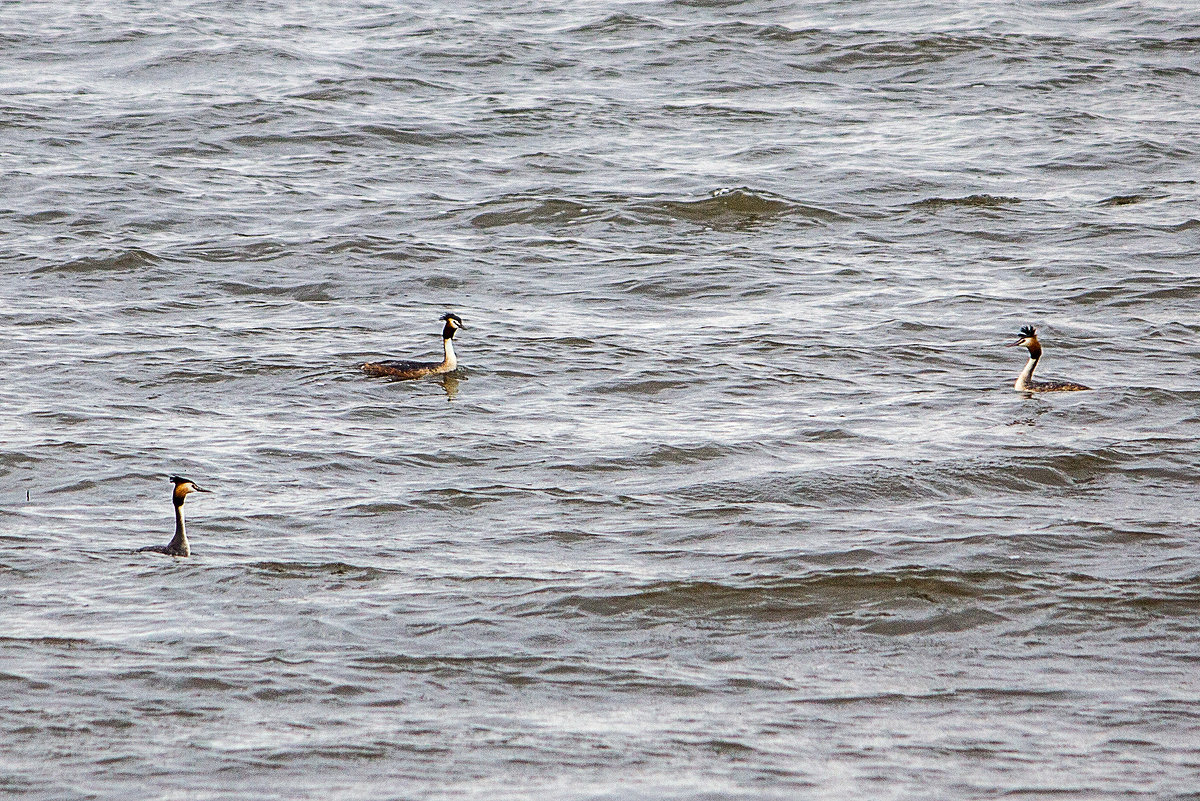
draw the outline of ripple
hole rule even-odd
[[[57,273],[80,274],[132,272],[161,263],[164,259],[150,252],[139,249],[129,249],[105,255],[76,259],[58,264],[50,265],[32,270],[33,274]]]
[[[834,211],[795,201],[767,192],[741,188],[716,190],[708,197],[694,200],[646,199],[634,197],[602,196],[587,199],[512,197],[492,201],[490,205],[503,205],[509,208],[477,214],[471,220],[476,227],[487,228],[514,225],[553,225],[590,223],[598,221],[645,224],[699,223],[715,227],[751,225],[770,220],[788,218],[816,224],[848,220],[847,216]]]
[[[849,219],[836,212],[797,202],[772,193],[742,187],[715,191],[709,198],[686,201],[665,200],[636,205],[634,209],[649,220],[663,219],[696,222],[717,226],[752,224],[777,218],[799,218],[813,223],[832,222]]]
[[[251,573],[275,579],[318,579],[335,578],[340,581],[361,582],[371,582],[390,576],[389,571],[337,562],[312,563],[298,562],[260,562],[249,566]]]
[[[0,708],[7,791],[48,798],[138,797],[149,783],[185,797],[384,796],[553,797],[843,797],[850,778],[860,796],[1187,795],[1200,635],[1195,444],[1200,435],[1195,261],[1200,158],[1192,126],[1197,25],[1185,15],[1127,4],[834,3],[793,6],[720,0],[612,7],[479,2],[471,7],[243,4],[174,6],[26,4],[5,19],[0,117],[3,129],[0,348],[0,513],[6,662]],[[470,381],[366,382],[353,365],[381,354],[417,356],[437,347],[429,322],[448,307],[463,310]],[[1075,333],[1050,351],[1048,370],[1106,388],[1076,396],[1026,397],[1009,389],[1019,361],[1001,337],[1015,322]],[[194,511],[203,549],[187,561],[129,556],[169,525],[161,476],[176,470],[221,481]]]
[[[937,210],[944,208],[1000,208],[1020,204],[1022,200],[1016,197],[995,196],[984,194],[978,194],[961,197],[937,197],[925,199],[912,204],[912,208]]]

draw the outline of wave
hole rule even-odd
[[[599,590],[537,593],[537,601],[527,597],[509,611],[522,616],[633,618],[648,621],[703,620],[744,630],[748,620],[758,625],[786,625],[826,621],[867,633],[891,636],[1013,626],[1031,630],[1042,626],[1122,624],[1140,615],[1191,620],[1200,610],[1200,576],[1153,580],[1115,579],[1078,572],[1046,573],[1027,571],[902,565],[874,570],[863,568],[820,569],[800,576],[737,576],[720,580],[659,580],[620,590]]]
[[[285,286],[265,286],[233,281],[227,281],[217,284],[221,289],[233,296],[243,296],[254,297],[258,296],[279,297],[284,297],[304,302],[316,302],[331,301],[337,298],[328,291],[335,285],[328,282],[322,282]]]
[[[714,191],[708,198],[682,201],[665,200],[639,204],[633,208],[651,220],[686,221],[718,226],[739,225],[786,217],[799,217],[814,223],[824,223],[850,219],[848,216],[826,209],[806,204],[769,192],[742,187]]]
[[[881,502],[896,503],[940,499],[967,498],[989,493],[1050,492],[1057,490],[1076,490],[1110,474],[1121,474],[1141,459],[1139,455],[1113,448],[1104,448],[1085,453],[1040,454],[1036,461],[1018,456],[1008,458],[935,461],[854,466],[835,473],[827,470],[815,470],[793,475],[755,476],[744,480],[697,484],[677,489],[674,494],[689,500],[736,497],[748,502],[805,506],[827,505],[838,506]]]
[[[161,263],[164,258],[141,248],[130,248],[113,253],[81,258],[58,264],[44,266],[33,270],[33,274],[56,273],[89,274],[95,273],[132,272]]]
[[[338,562],[291,562],[265,561],[249,565],[248,569],[252,574],[277,579],[318,579],[335,578],[343,581],[366,582],[377,580],[391,575],[393,571]]]
[[[1022,198],[1007,196],[995,196],[987,194],[974,194],[961,197],[932,197],[911,204],[911,208],[936,210],[944,208],[998,208],[1022,203]]]
[[[498,201],[497,204],[508,206],[502,210],[493,212],[483,212],[473,217],[471,221],[474,226],[481,228],[488,228],[512,225],[557,225],[590,218],[595,218],[603,215],[600,211],[584,202],[565,199],[551,198],[547,199],[516,199],[505,201]]]
[[[518,195],[487,202],[484,206],[501,206],[497,211],[482,211],[471,218],[472,225],[482,228],[516,225],[558,226],[566,224],[604,221],[629,225],[689,223],[718,228],[737,228],[783,219],[791,219],[814,225],[849,220],[850,215],[787,198],[767,191],[739,187],[717,190],[707,197],[696,199],[651,199],[613,195],[602,195],[581,199]]]

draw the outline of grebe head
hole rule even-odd
[[[173,501],[177,506],[182,505],[187,494],[194,491],[209,493],[211,490],[204,489],[191,480],[177,475],[173,475],[168,478],[174,483]]]
[[[1023,345],[1027,347],[1031,347],[1037,344],[1036,330],[1034,327],[1026,325],[1021,328],[1017,340],[1009,345],[1014,346]]]
[[[456,314],[452,313],[447,313],[438,318],[445,322],[445,326],[443,332],[443,338],[449,339],[453,338],[454,334],[458,329],[465,328],[460,317]]]
[[[1017,340],[1009,344],[1012,346],[1025,346],[1029,351],[1032,358],[1039,358],[1041,353],[1041,347],[1036,335],[1036,329],[1032,326],[1026,325],[1021,328]]]

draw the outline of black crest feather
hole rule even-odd
[[[1029,337],[1033,337],[1036,335],[1036,331],[1034,327],[1029,325],[1025,325],[1020,330],[1020,336],[1024,338]]]

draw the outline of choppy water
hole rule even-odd
[[[165,3],[8,3],[0,8],[0,789],[13,798],[795,798],[1194,797],[1200,762],[1200,503],[1197,499],[1200,19],[1189,3],[650,2],[541,4]],[[372,381],[354,369],[363,359],[435,355],[443,310],[461,313],[460,377],[443,382]],[[1003,347],[1022,324],[1038,325],[1047,351],[1039,375],[1087,382],[1092,392],[1028,398],[1010,389],[1024,353]],[[170,538],[170,472],[212,487],[187,503],[193,559],[130,553]]]

